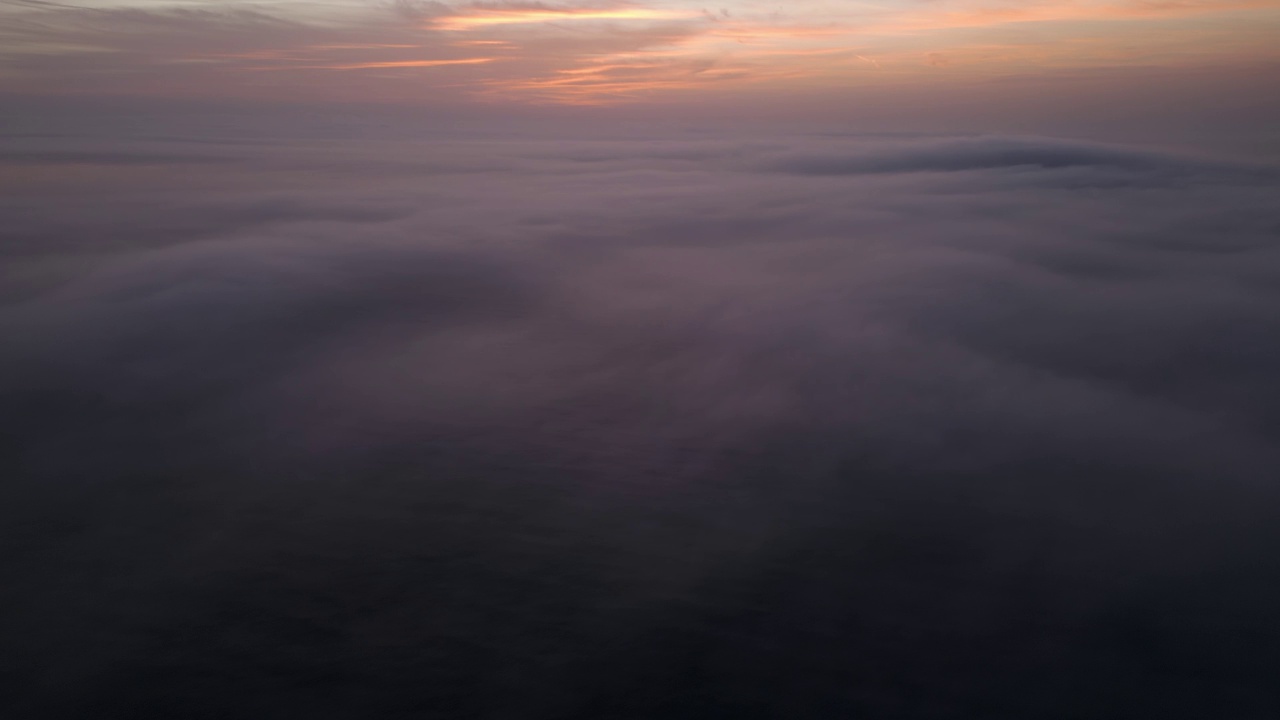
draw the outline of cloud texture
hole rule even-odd
[[[1273,0],[1205,0],[1161,2],[1138,0],[947,0],[844,3],[796,0],[782,6],[742,0],[728,0],[711,9],[691,0],[523,2],[459,2],[332,0],[98,0],[90,4],[9,0],[0,5],[0,95],[208,98],[258,101],[383,102],[434,107],[496,105],[510,111],[526,104],[591,105],[669,101],[689,107],[726,99],[764,108],[804,90],[812,99],[836,96],[857,102],[869,90],[888,88],[907,95],[960,85],[973,90],[992,78],[1033,77],[1049,92],[1071,92],[1078,72],[1162,70],[1175,75],[1208,71],[1221,83],[1235,83],[1259,71],[1274,73],[1280,2]]]
[[[1273,717],[1280,709],[1273,676],[1280,659],[1277,479],[1280,474],[1280,176],[1275,168],[1122,147],[1022,137],[777,137],[711,140],[676,135],[667,140],[203,143],[10,138],[0,150],[6,192],[0,204],[0,521],[0,709],[6,717],[377,718],[885,718]]]

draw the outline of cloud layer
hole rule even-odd
[[[107,717],[901,717],[905,718],[1264,717],[1279,711],[1271,670],[1280,659],[1275,478],[1280,470],[1280,219],[1277,168],[1123,147],[1025,137],[770,137],[708,140],[687,135],[632,141],[208,142],[13,137],[0,148],[0,165],[24,173],[5,192],[0,219],[0,485],[0,711],[19,718]]]

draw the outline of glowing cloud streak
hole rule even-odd
[[[432,22],[432,28],[449,31],[464,31],[494,26],[589,20],[600,21],[643,21],[688,19],[698,15],[685,12],[640,8],[608,9],[575,9],[489,10],[476,13],[443,17]]]
[[[495,58],[469,58],[465,59],[443,60],[418,60],[357,63],[351,64],[327,66],[326,69],[343,70],[403,68],[422,68],[446,66],[469,65],[487,64],[495,61]]]

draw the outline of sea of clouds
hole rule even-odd
[[[1280,235],[1280,168],[1144,149],[1029,137],[822,136],[618,140],[464,139],[418,141],[105,139],[30,136],[0,142],[0,715],[11,718],[1072,718],[1273,718],[1280,712]]]

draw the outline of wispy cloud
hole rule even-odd
[[[479,58],[470,58],[446,60],[411,60],[322,65],[272,66],[261,66],[254,69],[267,70],[293,70],[297,69],[320,70],[347,70],[429,68],[448,66],[485,64],[494,62],[496,58],[483,57]]]
[[[500,100],[590,104],[626,101],[701,88],[784,88],[800,83],[845,89],[866,82],[975,79],[1000,74],[1145,65],[1166,67],[1280,59],[1274,36],[1280,29],[1280,0],[935,0],[909,3],[877,0],[845,5],[799,0],[782,7],[732,0],[712,10],[687,0],[621,3],[599,2],[403,2],[375,7],[347,0],[326,3],[286,0],[250,5],[196,1],[179,6],[133,0],[117,0],[90,9],[40,1],[5,5],[0,31],[0,91],[243,94],[270,94],[274,85],[259,71],[304,72],[287,89],[291,95],[392,100],[421,97],[421,84],[396,86],[394,72],[357,85],[342,81],[340,71],[449,68],[466,74],[465,87],[449,81],[447,88]]]
[[[437,18],[430,22],[432,27],[448,31],[463,31],[505,25],[520,25],[574,21],[647,21],[680,19],[698,16],[687,12],[638,7],[602,8],[576,8],[572,7],[554,8],[545,7],[523,8],[485,8],[481,7],[459,14]]]

